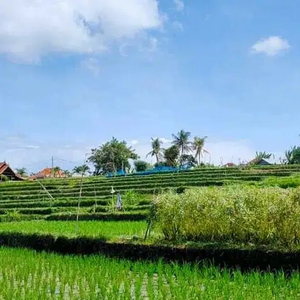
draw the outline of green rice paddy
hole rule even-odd
[[[262,274],[255,272],[243,274],[239,271],[230,272],[226,270],[221,270],[210,266],[202,267],[198,266],[157,263],[141,262],[132,262],[125,260],[110,259],[100,256],[83,257],[67,256],[62,256],[54,254],[38,253],[29,250],[11,249],[1,248],[0,253],[0,298],[5,300],[18,299],[126,299],[231,299],[260,299],[264,300],[271,299],[300,299],[300,274],[296,271],[291,277],[286,278],[283,272]]]

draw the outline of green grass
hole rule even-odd
[[[214,267],[203,267],[184,265],[142,262],[132,262],[125,260],[109,259],[102,256],[78,257],[41,253],[19,249],[15,250],[2,248],[0,252],[0,299],[7,299],[107,299],[194,299],[209,300],[224,299],[262,300],[277,299],[299,299],[300,276],[298,272],[293,273],[289,279],[281,272],[276,274],[253,272],[244,275],[239,271],[235,271],[231,274],[228,270],[220,270]]]
[[[104,237],[108,239],[111,239],[135,235],[139,237],[143,237],[146,230],[147,225],[145,221],[127,221],[117,222],[111,221],[107,222],[103,221],[81,221],[79,224],[78,235],[90,237]],[[0,223],[0,232],[10,232],[29,233],[50,234],[56,236],[76,237],[75,227],[76,229],[76,222],[74,221],[65,222],[61,221],[41,221],[27,221],[4,223]]]

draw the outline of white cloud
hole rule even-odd
[[[96,76],[99,76],[100,72],[100,65],[99,61],[95,58],[87,58],[81,62],[81,67],[93,73],[95,77]]]
[[[131,143],[129,144],[136,145],[140,142],[137,140],[133,140],[129,142]]]
[[[171,140],[163,137],[159,138],[159,140],[165,144],[171,143]]]
[[[173,24],[173,28],[180,31],[183,31],[183,24],[182,23],[178,21],[174,21]]]
[[[270,36],[269,38],[258,40],[251,48],[251,52],[257,54],[264,54],[268,56],[275,56],[289,49],[290,47],[288,41],[277,36]]]
[[[174,5],[175,3],[176,9],[177,11],[181,11],[184,10],[185,6],[184,2],[181,0],[174,0]]]
[[[163,19],[159,11],[157,0],[92,0],[88,1],[82,0],[58,0],[52,1],[22,0],[2,0],[0,3],[0,53],[7,55],[13,59],[29,62],[36,62],[40,60],[41,56],[51,53],[68,53],[88,54],[106,51],[109,46],[116,42],[122,42],[127,38],[133,38],[150,29],[158,28],[162,25]]]

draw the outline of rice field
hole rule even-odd
[[[203,267],[187,265],[142,262],[132,262],[125,260],[110,259],[100,256],[80,257],[41,253],[27,250],[0,248],[0,299],[90,299],[221,299],[300,299],[300,275],[297,271],[289,278],[285,277],[284,273],[280,272],[276,274],[268,273],[261,274],[257,272],[242,274],[239,270],[231,273],[227,270],[220,270],[214,267]]]
[[[98,238],[99,237],[104,237],[108,239],[132,236],[143,237],[147,227],[146,221],[124,221],[120,222],[116,221],[80,221],[77,228],[75,221],[63,222],[65,221],[42,221],[38,220],[36,221],[24,221],[18,222],[0,223],[0,232],[8,232],[29,233],[50,234],[56,236],[64,236],[71,237],[82,236]]]

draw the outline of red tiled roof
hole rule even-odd
[[[36,178],[53,177],[54,173],[52,168],[45,168],[45,169],[39,172],[33,176],[31,177]],[[55,177],[65,177],[65,173],[64,172],[60,170],[61,171],[55,172]]]
[[[3,162],[1,163],[0,164],[0,174],[2,174],[7,168],[8,166],[9,165],[4,162]]]

